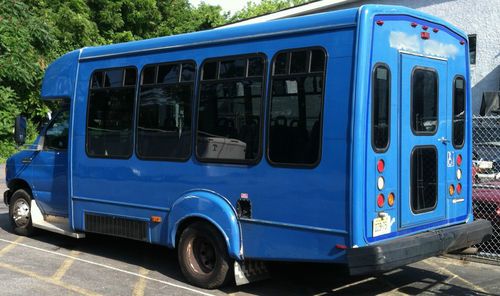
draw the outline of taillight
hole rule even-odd
[[[462,188],[462,187],[461,183],[458,183],[456,189],[457,194],[461,194]]]
[[[381,173],[383,172],[385,168],[385,164],[383,160],[381,159],[379,159],[377,163],[377,170],[380,174]]]
[[[379,194],[377,198],[377,206],[380,208],[382,208],[384,204],[385,199],[383,194]]]
[[[458,154],[456,161],[458,166],[461,166],[462,162],[462,158],[461,154]]]
[[[394,193],[391,192],[388,196],[388,205],[392,207],[394,204],[394,202],[395,198]]]

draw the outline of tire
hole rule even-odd
[[[226,244],[219,231],[214,227],[208,223],[196,222],[187,227],[182,233],[178,245],[178,258],[181,270],[184,275],[190,283],[196,286],[207,289],[214,289],[228,284],[233,280],[234,274],[233,270],[234,266],[234,262],[228,255]]]
[[[13,193],[10,201],[9,208],[9,216],[11,224],[15,233],[22,236],[30,236],[34,234],[35,230],[32,224],[31,215],[31,195],[24,190],[20,189]]]

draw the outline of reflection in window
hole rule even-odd
[[[383,151],[388,147],[389,141],[389,120],[390,112],[389,114],[390,88],[390,74],[389,70],[386,66],[380,65],[375,68],[373,75],[373,83],[372,122],[372,141],[374,149],[379,152]]]
[[[231,162],[249,162],[254,161],[259,157],[260,149],[260,134],[264,68],[264,59],[260,55],[246,58],[223,59],[205,63],[203,67],[203,78],[201,82],[200,98],[198,114],[197,149],[197,157],[204,160],[212,160]],[[213,71],[218,68],[218,73]]]
[[[431,134],[437,130],[438,94],[437,75],[435,71],[424,69],[417,69],[413,71],[412,84],[412,118],[411,123],[413,131],[417,134]]]
[[[438,175],[437,172],[437,152],[435,147],[430,148],[426,147],[418,147],[412,152],[411,165],[411,205],[413,213],[418,213],[427,212],[435,208],[437,201]]]
[[[44,148],[48,150],[66,150],[68,145],[68,133],[69,129],[68,125],[69,115],[69,110],[65,110],[58,113],[47,129],[45,134],[44,141]]]
[[[135,90],[136,70],[132,68],[118,69],[94,72],[92,79],[92,86],[90,93],[88,104],[87,135],[87,155],[96,157],[125,158],[130,156],[132,152],[132,128]],[[104,78],[104,82],[99,81]]]
[[[156,66],[149,66],[143,71],[143,75],[147,74],[148,68],[158,68],[158,78],[156,84],[143,85],[140,90],[137,135],[137,153],[139,157],[144,158],[157,159],[184,160],[190,157],[191,145],[191,103],[194,85],[194,63],[178,63]]]
[[[453,145],[457,148],[462,147],[464,143],[465,127],[465,80],[461,77],[457,77],[454,82],[453,100]]]
[[[268,157],[272,163],[313,165],[319,161],[321,137],[321,123],[324,89],[325,52],[321,50],[303,50],[299,51],[279,53],[274,60],[273,66],[274,72],[272,83],[270,118]],[[286,66],[291,59],[290,67]]]

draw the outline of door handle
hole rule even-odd
[[[438,139],[438,141],[446,145],[449,141],[447,138],[443,137],[442,137]]]
[[[32,162],[33,158],[29,157],[25,158],[23,158],[21,162],[24,164],[28,164]]]

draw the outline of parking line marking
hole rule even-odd
[[[77,293],[81,294],[85,296],[100,296],[100,294],[96,293],[74,285],[57,280],[44,276],[38,274],[27,270],[16,267],[12,265],[0,262],[0,267],[18,273],[23,274],[32,278],[51,284],[58,286]]]
[[[6,246],[0,250],[0,256],[4,256],[3,255],[11,250],[17,246],[16,242],[17,243],[19,243],[24,240],[25,237],[21,236],[14,241],[15,242],[8,243],[10,244]]]
[[[423,262],[437,269],[438,272],[438,270],[442,270],[443,272],[448,274],[448,276],[452,276],[453,277],[447,280],[443,282],[446,283],[456,278],[474,289],[485,294],[489,294],[489,292],[469,281],[450,271],[444,267],[428,261],[423,261]]]
[[[66,258],[59,268],[58,269],[52,276],[52,279],[57,280],[61,280],[64,275],[69,269],[75,260],[74,258]],[[70,255],[75,257],[79,255],[80,252],[78,251],[72,250],[70,253]]]
[[[134,287],[134,289],[132,295],[135,296],[144,296],[144,294],[146,286],[146,280],[144,277],[140,277]],[[149,270],[142,267],[139,270],[139,274],[144,275],[142,276],[147,276],[149,272]]]
[[[72,258],[77,261],[82,262],[101,267],[112,270],[131,275],[144,278],[144,279],[164,284],[173,287],[186,290],[195,293],[202,295],[209,296],[216,296],[213,294],[207,293],[203,291],[197,290],[193,288],[157,279],[137,273],[125,270],[107,265],[67,255],[52,251],[25,244],[0,238],[0,242],[1,241],[21,246],[54,255],[68,258]]]

